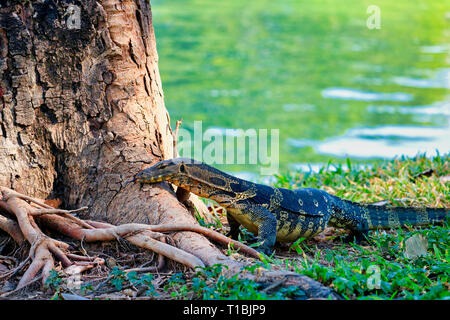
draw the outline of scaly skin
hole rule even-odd
[[[315,236],[324,230],[327,226],[331,226],[351,230],[351,238],[357,241],[364,239],[369,230],[380,228],[393,228],[406,225],[425,225],[443,222],[449,214],[448,208],[387,207],[356,203],[338,198],[324,191],[312,188],[297,189],[295,190],[279,188],[254,183],[234,177],[203,163],[190,159],[178,158],[159,162],[155,165],[140,172],[133,181],[144,183],[155,183],[167,181],[202,197],[212,199],[226,209],[228,221],[231,229],[229,235],[236,240],[241,224],[251,232],[258,235],[258,240],[261,244],[258,250],[268,255],[272,252],[275,241],[286,242],[292,242],[301,237],[307,238]]]

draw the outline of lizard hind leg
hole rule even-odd
[[[343,239],[345,243],[352,243],[359,244],[365,242],[369,243],[370,241],[369,237],[368,230],[358,230],[352,229],[348,235]]]

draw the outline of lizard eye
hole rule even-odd
[[[162,164],[157,168],[159,169],[163,169],[167,167],[167,164]]]

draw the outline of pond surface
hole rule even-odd
[[[365,1],[357,0],[335,1],[263,0],[253,1],[231,0],[151,0],[159,57],[159,64],[166,104],[173,126],[177,119],[183,118],[183,128],[194,131],[194,121],[202,121],[203,130],[210,128],[219,131],[243,129],[279,129],[279,172],[308,167],[314,168],[329,161],[344,162],[347,156],[355,162],[368,163],[377,159],[390,159],[399,155],[415,156],[420,151],[429,155],[450,153],[450,0],[433,0],[419,1],[397,0]],[[380,9],[380,29],[368,29],[367,20],[371,17],[366,8],[375,3]],[[258,164],[231,164],[216,167],[236,172],[258,172]]]

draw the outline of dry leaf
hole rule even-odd
[[[428,242],[426,238],[419,234],[416,234],[409,238],[405,241],[405,249],[404,254],[406,258],[410,259],[414,259],[420,256],[423,256],[427,254],[428,244]]]

